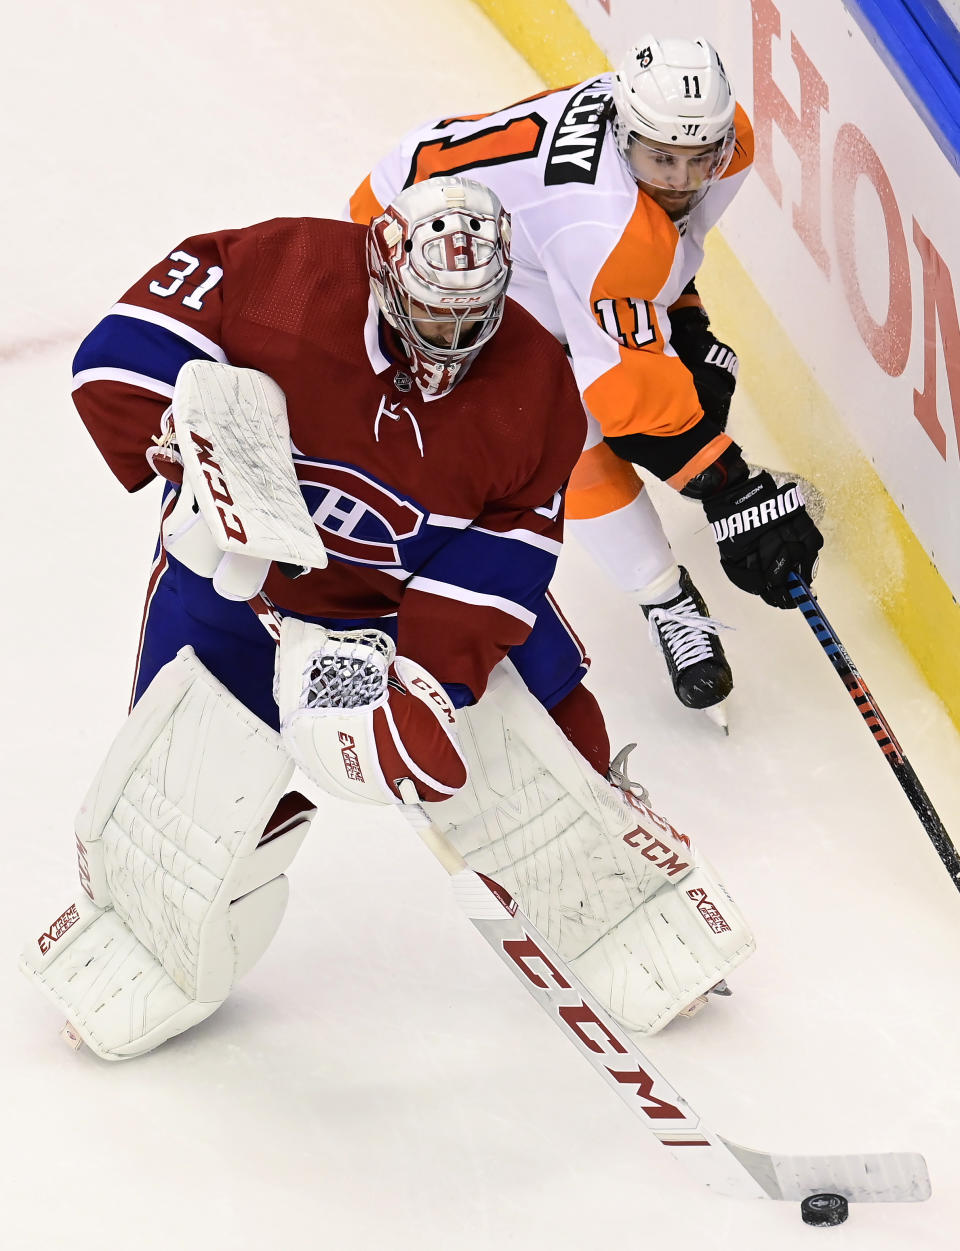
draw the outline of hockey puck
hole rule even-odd
[[[849,1212],[847,1199],[839,1194],[822,1193],[809,1196],[801,1202],[801,1213],[804,1223],[815,1226],[833,1226],[841,1224],[847,1219]]]

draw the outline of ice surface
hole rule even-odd
[[[168,0],[164,5],[52,0],[7,14],[0,65],[4,168],[0,389],[4,419],[3,566],[5,581],[3,792],[6,804],[0,908],[1,1244],[5,1251],[311,1248],[565,1251],[599,1246],[791,1251],[821,1237],[849,1249],[954,1248],[960,1223],[957,963],[960,901],[888,768],[803,620],[747,599],[724,581],[698,508],[659,490],[671,535],[716,615],[738,627],[725,641],[736,676],[729,739],[675,702],[635,612],[576,549],[565,552],[558,596],[596,658],[590,683],[606,707],[614,744],[638,739],[633,765],[666,815],[706,846],[755,925],[760,951],[732,980],[736,995],[650,1042],[651,1056],[718,1131],[751,1147],[788,1152],[922,1150],[930,1163],[935,1198],[923,1205],[855,1207],[842,1233],[810,1233],[794,1205],[729,1201],[701,1192],[609,1093],[497,963],[455,908],[444,873],[403,827],[331,808],[292,867],[292,905],[277,940],[231,1001],[205,1025],[138,1062],[109,1066],[61,1044],[58,1020],[13,968],[19,947],[62,911],[74,893],[71,818],[124,713],[155,524],[155,491],[128,499],[100,462],[69,403],[69,358],[82,335],[148,265],[188,234],[286,214],[336,212],[369,165],[403,128],[430,115],[478,111],[537,91],[539,82],[466,0],[370,0],[352,5],[296,0]],[[960,834],[960,746],[956,732],[843,562],[828,550],[816,585],[825,606],[949,827]],[[742,393],[732,423],[754,460],[777,464]]]

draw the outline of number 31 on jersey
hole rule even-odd
[[[178,249],[169,255],[168,259],[178,263],[166,272],[171,281],[167,286],[155,280],[150,282],[148,290],[154,295],[165,299],[174,295],[179,291],[186,279],[196,271],[200,264],[199,259]],[[206,276],[200,284],[192,288],[181,300],[184,306],[196,310],[202,310],[204,296],[217,285],[223,276],[223,269],[217,266],[211,266],[206,271]]]

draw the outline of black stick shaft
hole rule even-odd
[[[956,887],[960,891],[960,855],[874,698],[835,631],[823,613],[808,584],[797,575],[793,573],[790,592],[811,629],[860,712],[867,726],[901,786]]]

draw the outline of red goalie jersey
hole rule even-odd
[[[493,664],[531,632],[553,574],[562,536],[562,491],[583,445],[586,419],[561,347],[525,310],[508,300],[502,327],[459,384],[445,396],[426,400],[412,382],[371,298],[364,256],[365,229],[359,225],[311,219],[281,219],[242,229],[194,237],[178,246],[126,293],[82,344],[74,363],[76,407],[111,468],[128,490],[137,490],[151,478],[145,457],[184,362],[200,357],[270,374],[286,393],[294,463],[303,493],[331,558],[329,567],[292,581],[273,568],[264,589],[281,609],[302,616],[351,621],[397,615],[397,648],[467,700],[479,698]]]

